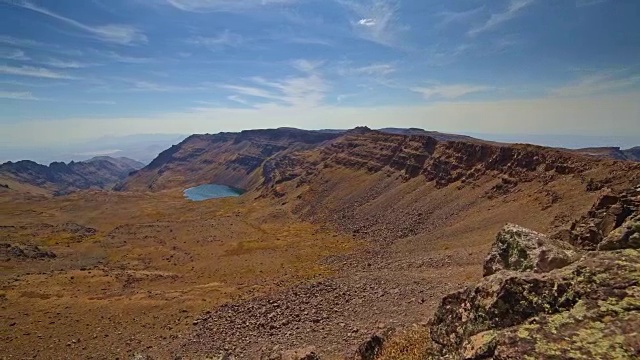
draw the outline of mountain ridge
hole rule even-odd
[[[114,158],[106,156],[102,156],[79,162],[72,161],[68,163],[60,162],[53,162],[48,165],[44,165],[28,160],[24,160],[0,164],[0,182],[18,183],[17,189],[21,185],[27,185],[31,189],[35,188],[58,195],[67,193],[77,190],[94,188],[103,189],[109,189],[114,185],[128,176],[131,172],[141,168],[145,165],[129,158]]]

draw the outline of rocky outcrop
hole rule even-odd
[[[444,297],[431,323],[430,332],[435,351],[431,356],[440,358],[478,360],[483,359],[505,360],[512,359],[632,359],[640,357],[640,338],[637,331],[640,320],[640,252],[638,248],[639,213],[636,204],[638,188],[615,195],[610,194],[600,197],[590,212],[576,223],[592,226],[597,229],[598,239],[593,242],[576,241],[585,227],[574,226],[569,237],[576,244],[589,248],[596,244],[600,251],[583,251],[580,260],[575,260],[568,245],[551,240],[544,235],[513,225],[507,225],[500,233],[485,263],[485,276],[480,283]],[[560,255],[561,261],[543,266],[540,262],[540,255],[550,248]]]
[[[32,185],[52,192],[56,194],[65,194],[82,189],[110,189],[118,182],[126,178],[132,172],[141,168],[143,164],[127,158],[113,158],[104,156],[81,162],[71,162],[67,164],[62,162],[54,162],[47,166],[28,161],[8,162],[0,165],[0,176],[21,183]]]
[[[8,243],[0,243],[0,259],[8,260],[13,259],[25,260],[30,259],[48,259],[55,258],[56,254],[51,251],[42,249],[35,245],[12,244]]]
[[[569,245],[550,239],[544,235],[516,225],[508,224],[499,232],[487,258],[484,263],[484,276],[488,276],[502,270],[546,272],[569,265],[579,259],[579,254]]]
[[[571,224],[568,228],[560,231],[551,237],[570,243],[580,248],[588,250],[596,250],[601,242],[605,240],[614,229],[618,229],[628,220],[630,220],[628,225],[633,229],[633,224],[632,215],[640,212],[640,187],[627,190],[619,193],[609,192],[601,195],[591,209],[587,214]],[[616,242],[613,238],[617,235],[612,233],[612,237],[607,243]],[[627,235],[619,234],[623,237]],[[633,236],[630,232],[628,235]],[[607,247],[612,245],[604,245]]]
[[[636,249],[640,249],[640,216],[636,216],[627,220],[623,225],[609,233],[598,246],[598,250],[611,250],[631,248]]]
[[[636,331],[640,320],[640,253],[636,250],[621,250],[617,251],[591,253],[575,264],[544,274],[504,272],[484,278],[480,284],[445,297],[434,318],[431,328],[432,339],[438,345],[441,356],[450,358],[485,359],[561,358],[586,359],[631,359],[640,354],[640,342]]]

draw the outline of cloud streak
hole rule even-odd
[[[62,73],[53,71],[45,68],[40,67],[22,66],[17,67],[17,66],[0,65],[0,74],[33,77],[51,79],[76,79],[75,77]]]
[[[39,100],[38,98],[33,96],[30,92],[14,92],[0,91],[0,99],[18,100],[22,100],[35,101]]]
[[[285,5],[297,2],[297,0],[161,0],[174,7],[181,10],[191,12],[234,12],[245,11],[275,5]]]
[[[6,59],[9,60],[17,60],[22,61],[29,60],[29,58],[24,52],[24,51],[17,49],[0,49],[0,58]]]
[[[104,41],[125,45],[144,43],[148,41],[147,37],[138,29],[132,26],[119,24],[111,24],[95,26],[88,25],[56,13],[27,1],[12,3],[13,5],[45,15],[60,21],[70,26],[90,34],[94,37]]]
[[[228,99],[248,105],[250,104],[244,97],[249,97],[271,101],[266,103],[256,103],[253,107],[264,108],[271,108],[284,105],[288,107],[299,108],[312,108],[321,106],[326,95],[329,89],[329,85],[325,80],[316,70],[321,66],[321,62],[305,60],[298,60],[290,64],[299,71],[304,72],[304,76],[295,76],[286,78],[282,80],[270,80],[260,77],[254,77],[248,80],[252,83],[243,85],[233,84],[226,84],[220,85],[220,88],[234,92]]]
[[[414,87],[409,89],[412,91],[421,94],[426,100],[443,99],[448,100],[452,100],[460,98],[470,94],[488,91],[492,89],[492,87],[480,85],[460,84],[455,84],[451,85],[439,85],[428,87]]]
[[[233,33],[226,29],[225,31],[217,35],[208,37],[206,36],[197,36],[187,40],[188,43],[199,46],[206,47],[210,49],[219,49],[225,47],[236,47],[242,44],[245,41],[241,35]]]
[[[536,1],[534,0],[510,0],[508,5],[505,11],[497,13],[491,14],[488,20],[482,24],[478,26],[474,27],[468,31],[468,36],[476,36],[484,32],[490,31],[494,29],[500,25],[506,22],[511,20],[520,14],[521,11],[530,6]]]
[[[626,77],[616,77],[616,71],[604,71],[585,76],[570,84],[549,90],[550,95],[562,97],[577,97],[608,93],[623,90],[627,90],[635,86],[640,85],[640,76],[638,74]]]

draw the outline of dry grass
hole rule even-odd
[[[420,325],[414,325],[413,327],[401,333],[395,335],[387,341],[381,354],[378,358],[378,360],[422,360],[429,359],[430,345],[429,331],[427,327]]]
[[[228,300],[254,296],[329,273],[332,269],[319,263],[325,256],[348,252],[357,244],[352,240],[295,220],[285,212],[276,211],[265,202],[254,202],[245,198],[215,200],[196,203],[185,200],[180,192],[152,194],[82,192],[59,198],[3,196],[0,200],[0,226],[21,225],[21,230],[9,236],[8,240],[47,246],[59,256],[53,261],[8,261],[0,264],[0,319],[1,353],[21,358],[45,355],[50,358],[74,357],[87,358],[99,354],[105,358],[129,357],[136,351],[144,350],[160,358],[168,358],[172,347],[200,313]],[[58,225],[69,221],[97,229],[96,235],[77,242],[64,232],[42,232],[43,224]]]

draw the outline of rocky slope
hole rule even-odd
[[[147,166],[131,176],[118,186],[117,190],[149,190],[156,191],[209,183],[217,183],[247,189],[259,184],[261,180],[257,171],[269,157],[316,147],[339,136],[341,133],[308,131],[285,128],[267,130],[251,130],[238,133],[223,133],[212,135],[192,135],[179,144],[163,152]]]
[[[125,188],[162,190],[204,181],[216,181],[249,189],[244,199],[251,202],[268,203],[270,207],[350,235],[366,244],[363,250],[349,256],[325,259],[334,273],[328,278],[298,285],[284,291],[266,294],[213,309],[196,319],[193,331],[181,344],[180,353],[216,356],[227,352],[243,359],[278,358],[279,349],[313,346],[316,356],[332,358],[352,350],[353,346],[381,329],[409,324],[431,316],[442,296],[481,277],[483,260],[493,235],[508,222],[520,224],[539,232],[522,248],[531,250],[532,258],[544,257],[545,262],[523,261],[503,262],[498,255],[489,272],[517,264],[524,270],[544,270],[574,262],[579,251],[573,249],[581,240],[568,243],[565,239],[580,239],[591,223],[575,216],[587,211],[602,191],[621,191],[640,179],[640,164],[614,161],[531,145],[510,145],[462,141],[444,141],[422,135],[391,134],[359,128],[293,150],[276,151],[240,171],[234,161],[239,155],[233,139],[221,140],[221,136],[194,137],[177,147],[153,168],[148,167],[125,183]],[[204,167],[190,166],[188,158],[195,159],[216,159]],[[243,146],[255,153],[263,145],[252,139]],[[189,169],[189,179],[180,176],[183,169]],[[539,250],[537,238],[542,239],[546,247]],[[596,223],[594,227],[602,232],[607,226]],[[556,234],[551,239],[541,234],[548,232]],[[597,210],[608,220],[607,211]],[[576,225],[566,227],[573,220]]]
[[[68,163],[58,162],[51,163],[49,166],[43,165],[27,160],[15,162],[8,162],[0,165],[0,183],[6,185],[5,189],[31,189],[35,188],[57,194],[63,194],[82,189],[96,188],[107,189],[128,176],[131,172],[143,168],[143,164],[131,159],[123,158],[97,157],[83,162],[73,162]]]
[[[632,359],[640,357],[640,337],[637,331],[640,325],[640,221],[640,187],[618,194],[607,194],[600,198],[593,208],[579,223],[588,223],[594,227],[571,226],[572,239],[580,239],[585,232],[598,233],[596,241],[565,243],[561,245],[572,255],[559,257],[564,261],[555,261],[549,255],[555,246],[550,244],[551,239],[526,229],[508,226],[501,231],[485,263],[485,276],[479,284],[445,296],[431,324],[431,336],[435,351],[433,355],[441,358],[488,359]],[[605,223],[608,214],[621,214],[615,222]]]

